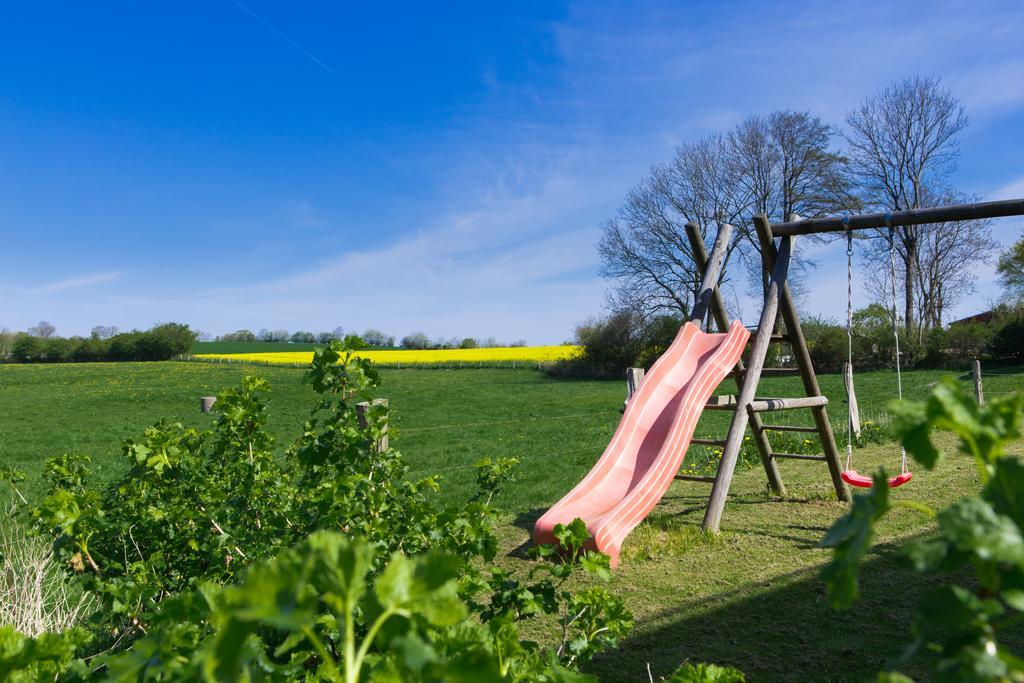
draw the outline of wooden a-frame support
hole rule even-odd
[[[719,445],[723,450],[715,478],[677,475],[679,479],[713,483],[703,522],[704,529],[717,533],[745,432],[749,425],[771,488],[779,495],[785,495],[785,488],[776,461],[781,458],[826,462],[838,499],[849,501],[849,493],[841,477],[840,455],[826,411],[828,400],[821,393],[788,283],[788,275],[795,236],[785,236],[777,247],[767,217],[757,216],[754,221],[761,247],[764,270],[770,277],[760,318],[747,364],[740,360],[733,374],[737,384],[737,395],[729,397],[713,397],[705,408],[734,411],[725,441],[694,439],[690,443],[697,445]],[[710,312],[720,333],[727,331],[730,321],[717,285],[717,274],[722,266],[733,226],[721,225],[710,255],[706,251],[702,237],[695,225],[687,224],[686,231],[704,286],[690,320],[700,325]],[[789,369],[764,368],[769,344],[783,340],[790,343],[806,396],[797,398],[756,398],[756,391],[762,374],[793,374]],[[773,451],[768,436],[770,431],[798,431],[818,434],[824,452],[819,455],[793,454]],[[765,424],[759,413],[809,407],[816,425],[812,428]],[[785,331],[783,336],[774,333],[780,314]],[[707,276],[709,272],[716,276],[709,286]]]

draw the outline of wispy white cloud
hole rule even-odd
[[[1022,176],[1010,181],[993,191],[989,199],[993,201],[997,200],[1014,199],[1018,199],[1024,197],[1024,176]]]
[[[377,248],[345,252],[290,275],[233,287],[208,289],[200,298],[216,319],[198,325],[228,325],[226,318],[259,302],[261,324],[292,327],[328,316],[350,329],[378,326],[398,335],[420,329],[432,336],[473,335],[546,342],[565,340],[580,317],[600,308],[604,284],[597,276],[598,215],[587,210],[591,188],[555,178],[539,190],[514,196],[488,188],[483,190],[490,198],[471,209],[442,216],[418,232]]]
[[[115,272],[96,273],[55,281],[35,288],[29,291],[38,294],[51,293],[72,290],[76,290],[101,284],[115,280],[120,277],[121,273],[114,271]]]

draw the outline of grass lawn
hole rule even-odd
[[[216,341],[206,342],[196,341],[191,348],[191,354],[240,354],[251,353],[312,351],[323,347],[325,344],[312,343],[272,342],[262,341],[250,342]]]
[[[881,541],[865,573],[864,602],[850,613],[837,614],[827,607],[816,570],[829,556],[815,545],[845,506],[835,501],[824,464],[786,461],[780,464],[790,494],[785,500],[768,496],[760,465],[739,469],[718,539],[707,539],[698,531],[708,486],[676,482],[654,514],[627,539],[611,589],[624,596],[637,618],[636,630],[622,648],[593,662],[592,669],[606,680],[647,680],[647,664],[657,679],[687,659],[731,664],[747,672],[751,680],[865,680],[878,669],[886,654],[907,639],[911,608],[927,583],[903,573],[892,556],[893,540],[928,531],[927,521],[908,511],[899,511],[884,522]],[[507,514],[500,563],[522,567],[532,521],[583,476],[603,449],[620,417],[625,382],[551,380],[530,369],[412,370],[385,370],[381,395],[390,399],[396,433],[392,443],[405,454],[414,474],[442,473],[446,498],[463,499],[472,488],[472,464],[482,456],[514,456],[521,461],[516,481],[495,501]],[[282,450],[296,436],[315,398],[298,369],[170,362],[148,363],[0,366],[0,462],[29,472],[28,494],[38,495],[42,460],[68,450],[89,454],[106,477],[120,469],[119,443],[162,416],[201,427],[213,419],[199,412],[197,398],[235,384],[246,373],[261,374],[273,383],[271,427]],[[914,481],[895,494],[939,507],[973,489],[975,475],[970,462],[952,457],[934,472],[916,472]],[[895,394],[895,377],[887,371],[857,377],[862,419],[881,421],[885,402]],[[875,444],[858,451],[858,468],[868,472],[878,465],[898,466],[898,451],[893,444]],[[1024,388],[1018,369],[984,379],[987,396]],[[921,397],[944,372],[907,372],[903,380],[908,397]],[[759,394],[769,396],[799,395],[797,378],[773,378],[763,381]],[[840,377],[821,376],[821,385],[832,400],[831,418],[844,422]],[[723,437],[729,414],[708,412],[698,425],[698,436]],[[555,637],[555,623],[538,619],[525,626],[528,633],[543,641]],[[793,411],[782,419],[809,425],[808,411]],[[1017,652],[1024,652],[1024,637],[1013,641]]]

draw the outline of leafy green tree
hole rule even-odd
[[[11,345],[11,356],[15,361],[24,363],[29,362],[36,362],[42,359],[43,344],[39,337],[23,333],[19,333]]]
[[[997,268],[1003,286],[1011,297],[1019,300],[1024,298],[1024,235],[999,256]]]
[[[374,328],[369,328],[361,336],[365,343],[373,347],[393,347],[395,341],[394,337]]]
[[[256,335],[251,331],[247,329],[242,329],[237,331],[225,334],[220,337],[220,341],[237,342],[253,342],[257,340]]]
[[[1019,361],[1024,361],[1024,301],[1016,306],[997,309],[999,313],[994,322],[995,329],[990,346],[991,353],[997,359],[1005,359]]]
[[[401,346],[406,349],[412,349],[419,350],[431,348],[431,343],[429,338],[424,332],[414,332],[404,337],[401,341]]]
[[[834,322],[823,318],[808,318],[801,322],[813,364],[816,369],[823,372],[839,372],[848,358],[848,338],[845,328]]]

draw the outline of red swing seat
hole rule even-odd
[[[848,484],[855,487],[864,488],[871,488],[873,485],[873,478],[860,474],[854,469],[841,471],[841,478]],[[910,481],[913,475],[909,471],[890,478],[889,477],[888,484],[889,488],[896,488]]]

